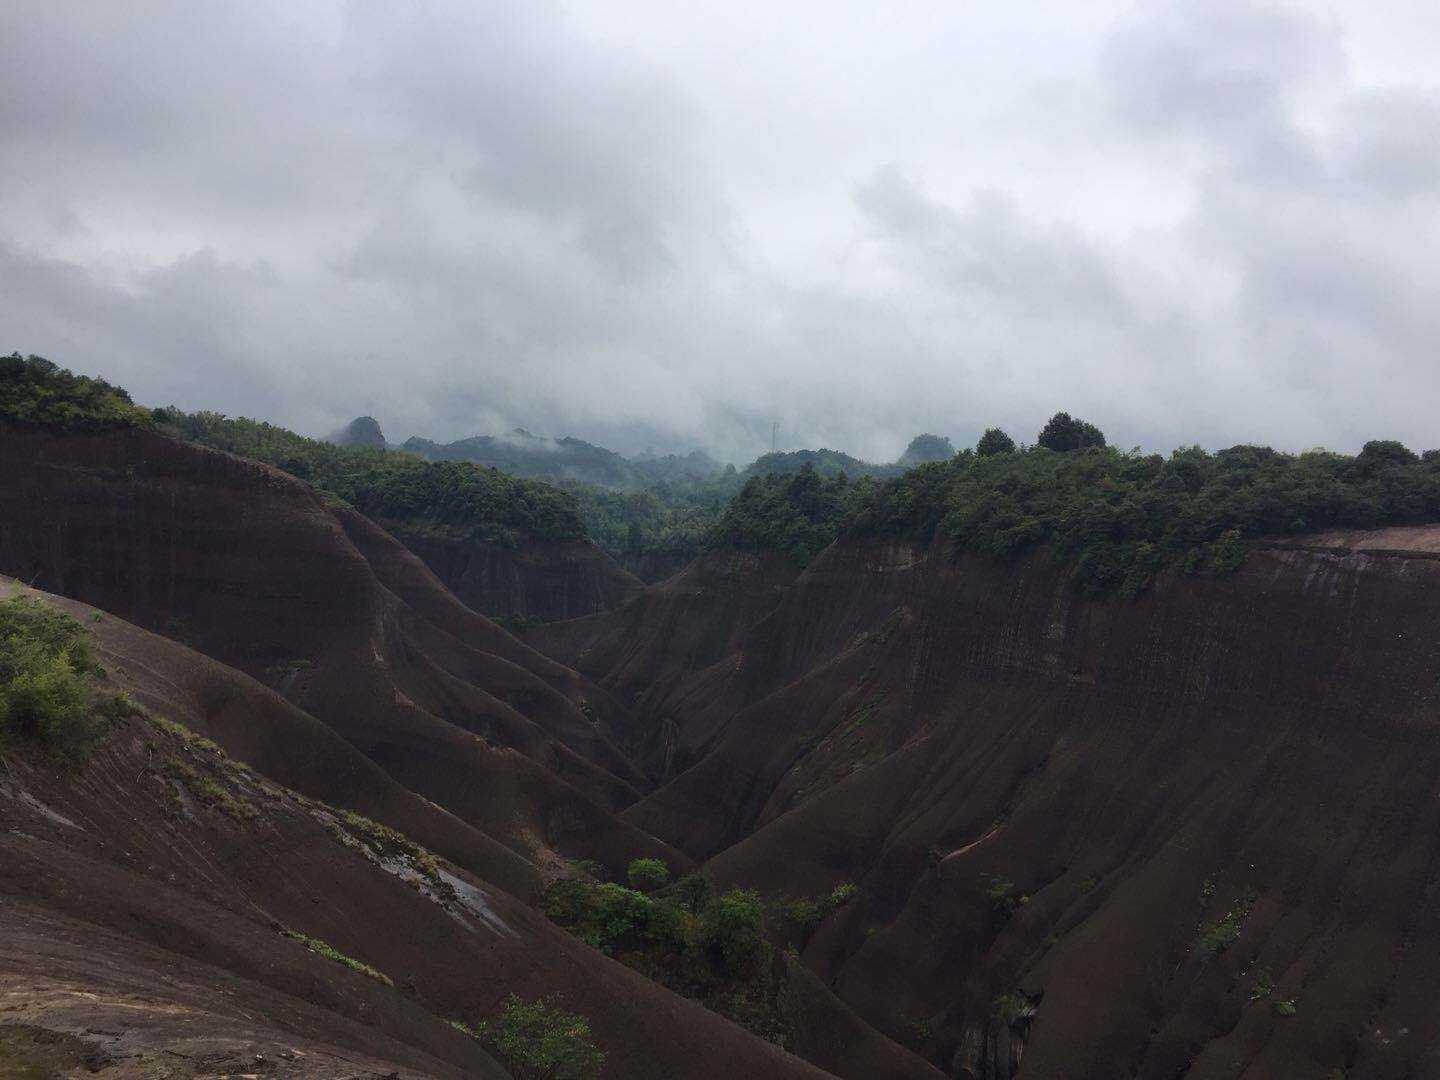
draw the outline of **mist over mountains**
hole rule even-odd
[[[1159,6],[1100,0],[1044,5],[1042,41],[1026,14],[906,2],[893,20],[863,6],[739,3],[701,11],[642,0],[573,3],[228,5],[191,11],[148,0],[101,11],[64,3],[13,2],[0,17],[0,340],[109,378],[148,400],[269,418],[299,432],[323,434],[362,412],[439,441],[515,429],[571,434],[624,453],[705,451],[740,465],[768,447],[775,421],[791,446],[838,447],[869,461],[893,461],[915,430],[942,431],[970,445],[987,425],[1027,430],[1061,407],[1099,418],[1116,443],[1165,452],[1177,431],[1212,449],[1264,432],[1277,448],[1355,451],[1378,431],[1426,446],[1440,373],[1434,361],[1440,101],[1433,84],[1434,5],[1187,0]]]
[[[684,454],[645,454],[629,457],[579,438],[539,436],[521,428],[495,435],[476,435],[446,443],[414,435],[398,445],[388,442],[375,418],[362,415],[329,436],[327,441],[346,447],[403,450],[430,461],[468,461],[517,476],[560,483],[572,481],[630,493],[658,484],[684,484],[727,476],[740,478],[794,472],[808,464],[827,478],[839,475],[889,477],[926,462],[948,460],[956,451],[948,438],[929,434],[917,435],[896,462],[887,464],[867,462],[840,451],[826,449],[770,452],[739,470],[732,464],[722,463],[701,449]]]

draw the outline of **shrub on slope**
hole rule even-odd
[[[88,632],[74,618],[35,599],[20,594],[0,600],[0,751],[7,742],[19,741],[40,747],[59,756],[81,757],[98,739],[103,723],[95,714],[87,679],[96,669],[91,657]]]

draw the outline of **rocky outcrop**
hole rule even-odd
[[[343,428],[331,436],[328,441],[347,447],[386,450],[388,445],[378,421],[369,416],[361,416],[353,420]]]

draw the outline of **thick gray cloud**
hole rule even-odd
[[[1059,407],[1094,418],[1117,442],[1164,449],[1180,443],[1355,447],[1370,436],[1440,445],[1431,416],[1440,370],[1432,355],[1440,318],[1440,94],[1429,69],[1440,17],[1416,0],[1314,4],[1189,0],[1144,6],[1112,0],[1040,0],[989,11],[908,0],[885,10],[821,4],[660,5],[652,0],[194,5],[173,0],[100,5],[35,0],[0,7],[0,348],[38,352],[130,387],[138,399],[262,416],[315,434],[371,411],[394,439],[420,432],[440,439],[513,427],[583,435],[625,449],[702,445],[741,461],[766,448],[772,419],[788,445],[826,444],[889,459],[920,429],[969,441],[994,422],[1027,439]]]

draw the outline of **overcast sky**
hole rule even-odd
[[[138,400],[262,417],[315,435],[371,412],[394,441],[419,433],[442,439],[515,427],[588,437],[619,449],[704,447],[742,463],[768,447],[772,420],[785,447],[827,445],[887,461],[922,429],[968,444],[993,423],[1027,442],[1057,408],[1086,416],[1124,447],[1247,442],[1353,450],[1372,436],[1440,447],[1440,7],[1431,0],[1338,0],[1308,3],[1142,0],[870,0],[607,0],[393,3],[0,0],[0,351],[34,352],[128,387]]]

